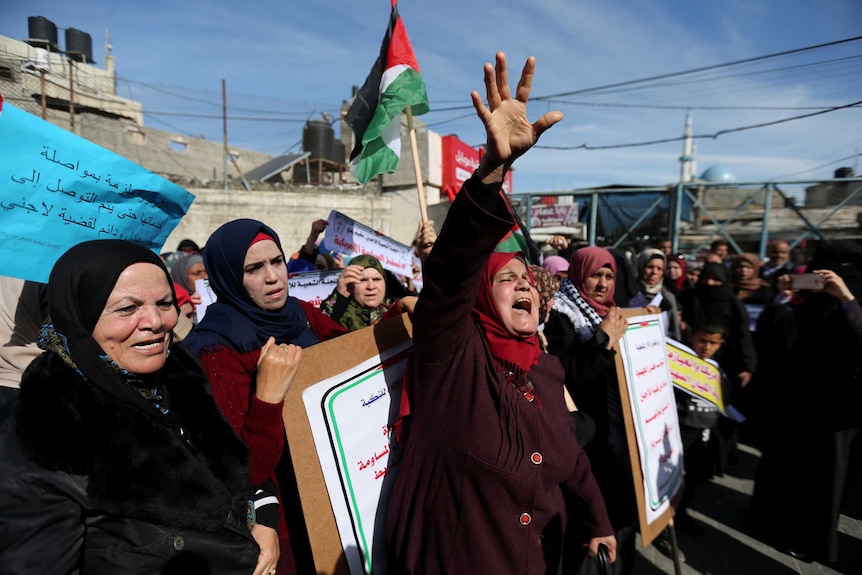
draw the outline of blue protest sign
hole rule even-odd
[[[69,247],[86,240],[115,238],[134,241],[158,252],[194,199],[192,194],[162,177],[114,153],[0,100],[2,111],[0,115],[0,274],[35,281],[46,282],[54,263]]]

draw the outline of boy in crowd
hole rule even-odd
[[[702,537],[705,533],[700,524],[688,515],[687,510],[695,496],[696,484],[707,480],[713,476],[714,462],[718,456],[713,437],[713,431],[721,415],[718,409],[708,402],[678,389],[674,389],[683,448],[686,479],[684,491],[674,517],[674,526],[681,531],[697,537]],[[712,359],[724,343],[726,329],[722,325],[708,323],[698,326],[690,326],[686,333],[686,343],[701,359]],[[656,540],[654,544],[662,554],[672,558],[672,550],[667,529]],[[726,389],[726,383],[722,375],[722,388]],[[680,559],[684,561],[684,555],[680,549]]]
[[[675,524],[683,531],[696,535],[703,535],[703,529],[687,515],[686,510],[694,496],[696,483],[708,480],[713,475],[715,454],[714,442],[711,441],[713,430],[721,415],[718,409],[706,401],[679,390],[675,389],[675,395],[686,470],[686,487],[676,515]],[[724,343],[726,329],[722,325],[705,323],[699,326],[690,326],[687,332],[687,343],[700,359],[712,359]],[[722,375],[722,388],[728,387]]]

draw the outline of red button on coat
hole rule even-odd
[[[531,462],[537,465],[542,463],[543,459],[542,454],[538,452],[534,452],[531,456]]]
[[[529,513],[522,513],[519,519],[521,524],[525,526],[530,524],[531,522],[531,517]]]

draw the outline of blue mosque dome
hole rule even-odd
[[[708,168],[701,174],[700,179],[709,183],[729,183],[737,181],[735,175],[725,166],[721,164],[717,164]]]

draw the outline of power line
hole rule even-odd
[[[214,119],[220,120],[224,119],[222,115],[208,114],[198,114],[174,112],[148,111],[144,111],[144,115],[166,116],[171,116],[191,118]],[[276,122],[299,123],[305,123],[305,119],[262,117],[234,116],[228,116],[227,119],[234,121],[253,121]]]
[[[198,138],[195,135],[180,129],[164,121],[157,118],[153,118],[153,120],[169,128],[176,133],[180,133],[193,138]]]
[[[177,93],[158,86],[118,76],[118,80],[122,80],[131,84],[136,84],[160,93],[181,99],[194,102],[203,103],[218,108],[222,108],[222,103]],[[286,112],[248,108],[238,106],[228,105],[228,109],[253,113],[291,115],[306,117],[306,112]],[[200,116],[204,118],[210,116]],[[221,115],[217,117],[221,120]]]
[[[573,101],[559,100],[554,103],[576,106],[593,107],[628,108],[643,109],[676,110],[729,111],[789,111],[812,110],[821,110],[833,107],[832,105],[806,106],[716,106],[672,105],[650,104],[634,104]],[[455,120],[463,118],[465,116],[460,116],[452,119]]]
[[[608,89],[639,84],[713,70],[786,56],[862,40],[862,36],[855,37],[801,48],[760,56],[718,64],[669,73],[633,80],[614,83],[596,87],[588,88],[533,98],[530,99],[534,101],[550,100],[556,98],[598,91],[603,91]]]
[[[693,135],[692,139],[716,139],[722,135],[775,125],[820,115],[844,109],[861,106],[862,100],[853,103],[815,112],[777,120],[722,130],[709,134]],[[615,149],[647,146],[684,140],[687,136],[674,137],[631,143],[596,146],[585,144],[574,146],[549,146],[537,145],[533,148],[560,150],[575,150],[579,149],[590,150],[598,150]]]
[[[680,87],[705,86],[712,84],[721,84],[723,88],[732,87],[733,83],[728,81],[766,76],[774,76],[779,74],[802,69],[817,67],[820,74],[823,67],[827,67],[826,73],[833,72],[835,63],[841,63],[852,62],[856,64],[862,64],[862,57],[856,55],[839,59],[769,69],[750,72],[709,76],[700,78],[681,79],[674,81],[643,86],[634,86],[616,89],[612,91],[601,91],[602,95],[641,93],[651,91],[673,89],[677,94]],[[804,79],[813,80],[817,77],[810,74]],[[546,102],[557,102],[557,99],[547,99]],[[794,77],[788,77],[785,81],[793,81]],[[714,89],[709,94],[715,95]]]
[[[591,87],[548,95],[531,97],[530,101],[552,101],[565,97],[595,92],[605,92],[611,89],[634,86],[651,82],[695,74],[702,72],[726,68],[811,51],[858,41],[862,40],[862,36],[856,37],[779,52],[755,57],[695,68],[637,79]],[[459,111],[469,108],[469,104],[433,109],[428,113],[433,113],[449,111]],[[837,59],[840,61],[854,58],[854,57]],[[831,59],[822,63],[834,63]]]
[[[826,167],[860,157],[862,157],[862,153],[859,153],[848,156],[801,171],[772,178],[773,179],[786,179],[819,170]]]

